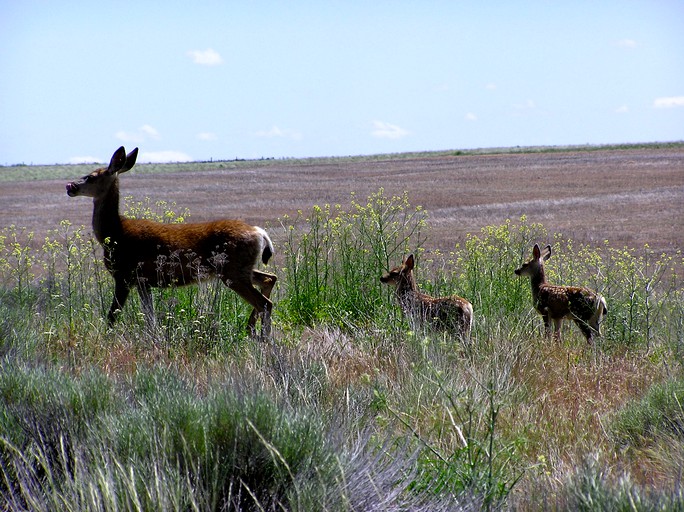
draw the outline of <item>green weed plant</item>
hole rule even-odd
[[[285,234],[283,278],[288,285],[278,305],[278,316],[290,324],[312,326],[321,323],[331,323],[341,326],[367,323],[385,308],[385,295],[379,282],[379,276],[411,251],[421,246],[425,239],[423,232],[426,226],[427,214],[421,207],[410,207],[408,195],[388,197],[381,188],[377,193],[370,195],[365,202],[360,202],[352,195],[350,208],[343,209],[341,205],[314,206],[310,213],[301,212],[293,219],[285,217],[280,220]]]

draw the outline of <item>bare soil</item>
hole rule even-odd
[[[429,214],[428,248],[451,249],[469,233],[478,233],[483,226],[494,225],[526,215],[529,222],[541,222],[551,234],[559,232],[575,241],[599,244],[606,240],[613,246],[641,249],[645,243],[657,251],[673,252],[684,247],[684,147],[671,148],[631,149],[537,153],[401,157],[384,159],[341,159],[293,161],[245,162],[233,169],[220,168],[159,173],[149,173],[140,165],[121,177],[121,196],[132,195],[136,201],[144,199],[174,201],[179,209],[190,209],[192,222],[220,218],[238,218],[269,228],[277,245],[280,225],[278,219],[302,209],[305,213],[314,205],[334,204],[349,205],[352,191],[361,202],[382,187],[387,195],[399,195],[408,190],[411,205],[422,205]],[[34,231],[37,243],[64,218],[76,225],[90,226],[93,205],[85,198],[67,198],[64,180],[0,182],[0,228],[13,224]]]

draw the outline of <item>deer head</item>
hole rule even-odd
[[[549,245],[545,248],[543,253],[542,253],[538,244],[535,244],[533,251],[533,256],[531,260],[514,271],[516,275],[532,277],[543,273],[543,262],[547,260],[551,257],[551,246]]]
[[[138,152],[138,148],[136,148],[126,155],[124,147],[120,147],[113,155],[108,168],[101,168],[94,171],[78,180],[71,182],[66,185],[67,194],[71,197],[82,196],[97,198],[104,197],[116,180],[119,174],[130,170],[136,162]]]
[[[380,281],[385,284],[392,285],[399,288],[401,284],[410,285],[413,283],[412,274],[415,264],[414,258],[413,254],[410,254],[401,265],[396,266],[382,276],[381,276]]]

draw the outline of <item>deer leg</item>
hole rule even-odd
[[[252,284],[259,287],[262,295],[268,299],[270,299],[270,295],[278,277],[274,275],[256,270],[252,270]],[[253,308],[247,325],[253,330],[257,320],[258,312],[256,308]]]
[[[602,306],[600,310],[595,311],[587,323],[592,330],[592,334],[596,333],[601,337],[601,324],[603,320],[603,309]]]
[[[252,270],[252,283],[260,288],[261,292],[266,298],[270,298],[270,294],[278,278],[274,275],[256,270]]]
[[[587,344],[592,344],[593,339],[594,329],[590,324],[580,319],[575,319],[575,323],[580,329],[587,340]]]
[[[563,318],[559,318],[557,319],[553,319],[554,329],[554,331],[553,338],[559,342],[561,341],[561,327],[562,329]]]
[[[549,315],[547,311],[541,312],[543,320],[544,324],[545,334],[546,337],[551,337],[551,321]]]
[[[247,327],[251,336],[256,337],[256,331],[255,327],[257,315],[262,316],[261,341],[270,336],[271,322],[270,316],[272,307],[271,301],[261,293],[249,282],[230,281],[225,283],[255,309],[256,314],[250,316]]]
[[[114,322],[116,317],[115,313],[122,310],[130,292],[130,288],[127,282],[123,279],[115,279],[115,288],[113,300],[107,316],[108,324],[111,328]]]
[[[464,341],[469,342],[471,334],[472,324],[472,316],[470,310],[465,308],[461,311],[460,318],[460,335]]]

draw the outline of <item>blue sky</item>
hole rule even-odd
[[[140,161],[172,161],[247,158],[332,156],[509,146],[588,144],[684,140],[684,1],[632,0],[550,1],[260,1],[72,1],[0,0],[0,165],[107,161],[117,146],[140,147]]]

